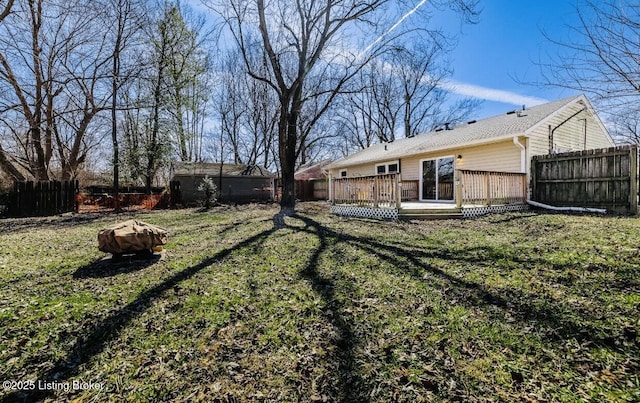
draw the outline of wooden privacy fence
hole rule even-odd
[[[531,174],[532,192],[531,196],[532,200],[549,205],[602,208],[622,214],[638,214],[638,146],[621,146],[612,148],[536,156],[532,157],[532,170]]]
[[[362,206],[385,207],[397,207],[400,202],[398,195],[399,183],[400,178],[399,174],[382,175],[350,178],[338,178],[332,180],[332,188],[333,202],[337,204],[354,204]]]
[[[77,201],[76,197],[80,184],[76,181],[52,181],[36,182],[30,181],[14,183],[13,190],[9,193],[7,214],[11,217],[46,216],[64,213],[66,212],[77,211]]]
[[[301,201],[326,200],[327,198],[328,181],[325,179],[309,179],[305,180],[295,180],[295,190],[296,198]]]
[[[458,204],[467,204],[498,205],[526,203],[527,190],[526,185],[526,174],[522,173],[458,170],[458,177],[460,182],[459,193],[456,198]]]

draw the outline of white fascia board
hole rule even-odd
[[[584,95],[580,95],[575,98],[535,124],[525,131],[525,135],[528,136],[534,131],[554,118],[563,112],[570,107],[582,101],[585,105],[586,108],[590,104]]]

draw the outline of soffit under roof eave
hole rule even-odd
[[[414,151],[407,153],[397,153],[391,154],[387,157],[383,158],[375,158],[359,161],[349,162],[342,164],[337,164],[341,161],[335,161],[336,166],[332,166],[328,167],[329,170],[334,169],[340,169],[357,165],[362,165],[386,161],[395,158],[403,158],[412,157],[424,154],[432,153],[477,146],[501,142],[507,140],[511,140],[515,137],[529,137],[528,129],[527,132],[505,135],[498,137],[478,140],[457,145],[440,147],[427,150]]]

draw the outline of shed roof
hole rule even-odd
[[[258,165],[237,164],[225,163],[206,163],[200,162],[196,163],[192,162],[173,162],[172,165],[173,176],[182,176],[203,175],[216,176],[220,175],[222,168],[222,176],[250,176],[275,177],[273,173],[269,172],[266,168]]]
[[[326,174],[324,171],[325,167],[333,161],[330,160],[321,160],[323,161],[310,163],[302,166],[295,172],[295,180],[303,180],[322,179],[326,178]]]
[[[354,165],[388,160],[435,151],[470,145],[495,142],[518,135],[527,135],[536,127],[565,108],[578,102],[583,102],[590,107],[589,102],[583,94],[566,98],[517,111],[467,123],[453,127],[448,130],[439,130],[421,134],[411,138],[400,139],[390,143],[383,143],[375,144],[363,150],[330,164],[326,169],[334,169]]]

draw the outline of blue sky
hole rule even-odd
[[[517,81],[532,82],[540,81],[540,68],[534,62],[556,52],[552,45],[543,37],[542,30],[552,37],[560,39],[566,37],[568,32],[567,25],[576,25],[576,0],[485,0],[481,2],[482,12],[478,24],[461,26],[454,16],[448,15],[441,22],[448,33],[458,33],[458,46],[451,56],[454,70],[452,82],[458,87],[454,90],[468,96],[472,95],[485,101],[474,118],[482,118],[499,114],[520,107],[524,104],[528,106],[569,96],[574,94],[566,90],[522,84]],[[438,23],[436,14],[433,23]]]
[[[482,100],[482,104],[472,118],[478,119],[500,114],[526,105],[531,106],[576,94],[566,90],[525,84],[522,82],[540,82],[540,68],[534,62],[556,51],[543,35],[542,30],[554,38],[566,38],[569,25],[577,25],[576,3],[581,0],[480,0],[480,6],[482,10],[478,23],[461,25],[458,16],[451,12],[433,12],[432,28],[443,28],[445,32],[458,36],[458,45],[450,56],[454,72],[450,84],[454,97],[469,96]],[[184,0],[198,11],[210,16],[212,12],[202,5],[201,0]],[[414,6],[429,7],[429,0],[414,0]],[[416,14],[406,18],[418,18]]]

